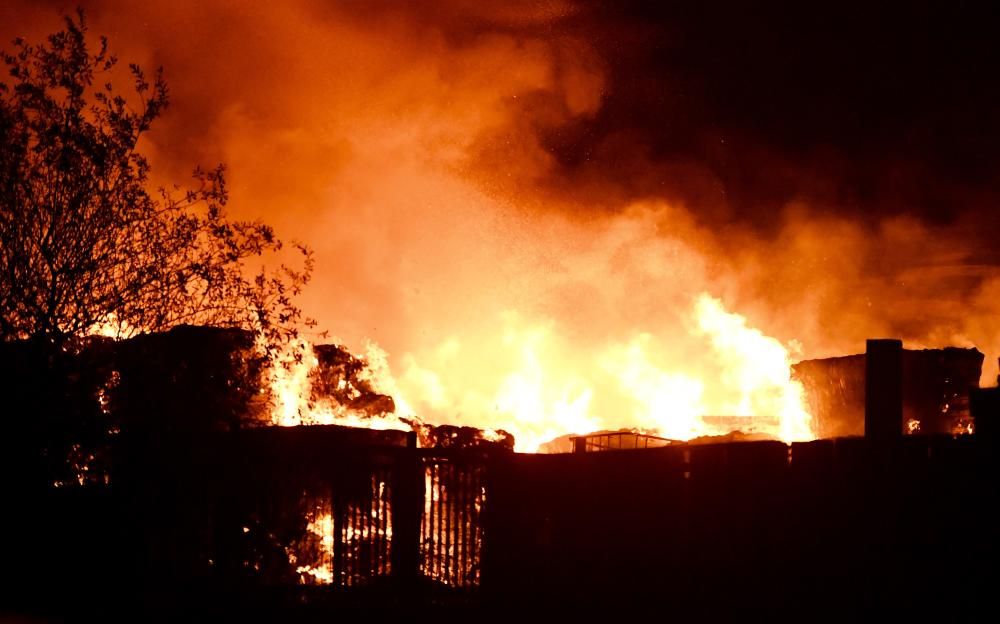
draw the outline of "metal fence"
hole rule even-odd
[[[478,587],[482,579],[480,562],[483,540],[482,515],[486,499],[485,478],[485,466],[481,457],[453,453],[446,456],[439,454],[428,455],[423,458],[424,488],[420,535],[420,575],[450,587],[471,588]]]
[[[357,586],[391,574],[392,515],[391,492],[392,475],[389,469],[384,468],[373,471],[348,491],[339,491],[331,487],[327,495],[309,498],[305,509],[306,530],[302,538],[288,549],[289,564],[294,565],[301,582],[311,584],[329,584],[345,587]]]
[[[296,432],[294,444],[285,444],[286,431],[274,431],[272,443],[256,438],[229,451],[241,461],[223,462],[228,467],[215,482],[212,526],[216,527],[208,556],[216,573],[226,578],[239,577],[248,583],[272,586],[303,585],[354,588],[383,583],[419,583],[451,590],[474,590],[482,583],[481,564],[484,536],[483,524],[486,495],[487,456],[483,451],[458,449],[422,450],[404,446],[358,444],[356,437],[344,443],[328,430],[319,429],[303,448],[304,432]]]
[[[568,600],[581,605],[608,592],[650,597],[664,595],[693,604],[709,603],[719,594],[738,601],[781,601],[784,591],[807,601],[837,600],[860,606],[872,596],[912,596],[913,587],[948,588],[955,573],[971,578],[976,566],[998,553],[990,510],[998,497],[994,448],[974,437],[916,436],[879,444],[860,438],[801,443],[755,442],[545,455],[516,454],[497,449],[417,449],[411,446],[341,444],[316,432],[264,434],[258,443],[220,451],[217,445],[208,449],[224,472],[206,477],[203,462],[192,462],[192,480],[174,489],[184,494],[212,482],[204,513],[178,500],[168,507],[184,511],[188,528],[180,531],[174,517],[162,521],[150,535],[160,540],[160,529],[173,531],[163,545],[196,544],[185,550],[209,560],[210,576],[249,595],[261,586],[293,590],[305,584],[328,596],[456,597],[494,605],[515,595],[526,600]],[[186,562],[177,561],[178,578],[190,578]],[[166,487],[157,487],[160,510]],[[207,525],[212,538],[199,541]]]

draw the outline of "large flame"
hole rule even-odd
[[[800,383],[791,379],[789,347],[749,326],[743,316],[727,311],[720,300],[704,292],[695,297],[684,317],[691,342],[679,351],[650,332],[640,332],[624,341],[611,341],[582,349],[568,340],[554,320],[532,321],[514,312],[504,313],[493,337],[475,341],[477,353],[468,353],[459,338],[451,338],[437,347],[433,361],[419,362],[411,355],[403,359],[401,378],[393,377],[385,353],[371,344],[367,356],[372,385],[393,397],[398,412],[373,417],[355,413],[331,401],[312,397],[310,374],[318,362],[309,344],[300,345],[306,355],[297,364],[272,369],[271,388],[276,401],[272,419],[278,425],[337,424],[375,428],[408,428],[400,416],[435,424],[462,424],[513,432],[518,451],[535,452],[545,443],[563,435],[627,428],[680,440],[739,431],[754,432],[789,442],[814,438]],[[690,353],[693,344],[701,347],[701,353]]]
[[[316,425],[336,425],[377,429],[409,429],[411,425],[399,419],[414,414],[395,387],[393,379],[388,370],[384,354],[373,344],[369,347],[366,360],[368,364],[363,374],[375,391],[394,397],[396,409],[391,413],[381,413],[373,415],[361,414],[329,397],[315,397],[312,388],[312,376],[319,363],[312,344],[301,339],[288,344],[286,351],[277,357],[273,366],[268,369],[267,385],[271,393],[272,401],[271,419],[273,424],[281,426]],[[350,384],[350,380],[341,380],[342,385]],[[346,388],[349,393],[356,390]]]
[[[182,182],[193,160],[228,163],[233,217],[265,220],[287,239],[304,241],[316,249],[317,275],[301,301],[306,312],[356,350],[370,337],[391,352],[398,415],[403,396],[425,421],[506,427],[517,433],[521,449],[559,433],[617,426],[653,428],[673,438],[725,429],[702,415],[742,417],[789,440],[806,434],[796,393],[778,362],[792,335],[804,346],[795,356],[821,357],[856,352],[868,336],[893,335],[920,346],[975,345],[988,353],[982,383],[996,382],[1000,284],[989,234],[978,211],[949,225],[881,208],[877,194],[842,185],[847,159],[820,149],[820,160],[789,161],[738,128],[689,126],[693,134],[662,153],[644,130],[688,127],[681,102],[699,98],[653,99],[657,115],[622,116],[626,99],[651,83],[628,66],[654,38],[593,37],[614,24],[576,2],[330,3],[299,0],[268,4],[246,16],[229,3],[198,3],[198,20],[183,19],[176,0],[94,12],[93,32],[110,32],[122,57],[165,66],[177,104],[144,146],[158,184]],[[307,379],[279,371],[279,423],[329,422],[356,417],[333,405],[308,406]],[[19,19],[0,20],[9,36],[41,37],[53,23],[50,7],[21,0],[2,5]],[[740,327],[700,326],[697,294],[718,296],[725,316],[734,311],[750,320]],[[768,347],[747,365],[748,351],[724,336]],[[762,172],[760,190],[736,173],[752,167]],[[891,167],[888,189],[897,189],[900,173]],[[742,143],[750,160],[731,161]],[[632,211],[638,203],[655,206],[643,216]],[[233,56],[233,41],[253,41]],[[678,86],[665,74],[655,84]],[[94,331],[118,334],[111,323]],[[616,42],[611,56],[599,42]]]

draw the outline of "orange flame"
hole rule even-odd
[[[633,429],[681,440],[739,430],[758,433],[788,442],[813,438],[811,418],[804,404],[802,385],[790,378],[790,347],[750,326],[744,317],[726,310],[721,301],[704,292],[696,297],[687,315],[688,334],[701,353],[674,352],[652,333],[640,332],[625,341],[610,341],[583,353],[569,347],[553,321],[530,322],[514,312],[506,313],[494,338],[476,343],[487,351],[464,360],[461,342],[455,337],[437,347],[438,360],[422,365],[411,356],[403,357],[403,374],[398,381],[391,373],[386,354],[374,345],[368,345],[369,378],[375,387],[394,398],[398,413],[367,418],[329,400],[311,400],[310,371],[319,363],[308,344],[300,345],[305,355],[297,365],[272,370],[271,386],[275,401],[273,420],[278,425],[337,424],[381,429],[410,427],[399,417],[416,417],[433,424],[465,424],[487,429],[504,429],[514,434],[518,451],[535,452],[546,442],[565,434],[583,434],[604,429]],[[727,416],[714,420],[705,416]]]
[[[286,426],[311,425],[317,424],[349,426],[383,430],[388,429],[410,429],[410,425],[399,419],[413,414],[402,397],[395,397],[396,412],[379,414],[373,417],[358,413],[328,397],[313,397],[311,375],[319,363],[311,344],[305,341],[298,341],[289,345],[286,352],[277,358],[277,362],[268,370],[268,384],[272,398],[271,424]],[[387,372],[384,354],[374,344],[368,349],[368,379],[376,390],[390,396],[395,395],[391,376]]]
[[[307,528],[308,532],[318,538],[320,547],[319,560],[313,565],[300,565],[295,568],[304,584],[329,584],[333,582],[334,523],[333,516],[329,513],[323,513],[318,515],[308,523]],[[297,557],[290,557],[290,563],[296,563]]]

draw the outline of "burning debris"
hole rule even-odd
[[[310,374],[312,384],[310,399],[314,402],[329,398],[348,410],[373,418],[393,413],[397,410],[392,396],[376,391],[367,362],[363,359],[355,356],[339,345],[327,344],[313,347],[317,365]]]
[[[430,411],[417,415],[389,369],[383,353],[373,346],[362,359],[335,345],[294,344],[270,373],[269,385],[274,404],[272,423],[281,425],[330,424],[378,428],[455,427],[422,436],[422,442],[432,446],[488,439],[492,431],[506,431],[521,452],[557,448],[547,443],[561,436],[582,434],[607,424],[606,430],[637,423],[630,429],[678,440],[727,435],[737,431],[767,439],[790,441],[812,439],[811,418],[802,400],[802,386],[790,377],[790,355],[786,345],[748,325],[744,317],[727,311],[719,300],[702,293],[691,308],[691,335],[703,352],[681,365],[673,353],[656,353],[651,335],[641,335],[627,345],[614,345],[595,357],[594,370],[580,369],[592,378],[571,376],[568,382],[559,358],[545,347],[546,332],[510,332],[508,349],[519,351],[522,358],[506,376],[492,369],[482,377],[469,380],[470,387],[452,388],[446,385],[465,376],[464,365],[477,366],[478,362],[454,362],[445,376],[426,371],[419,386],[412,385],[413,374],[407,373],[406,391],[416,393],[418,403]],[[498,386],[480,391],[477,385],[493,380]],[[714,410],[723,410],[736,416],[711,416]],[[457,404],[449,403],[448,397],[462,397]],[[428,403],[428,392],[440,395]],[[475,433],[462,436],[459,427]]]
[[[401,397],[388,394],[396,385],[385,366],[372,366],[372,360],[379,361],[383,356],[372,346],[366,358],[355,356],[342,346],[332,344],[312,346],[305,342],[294,346],[293,356],[273,366],[268,379],[270,383],[269,392],[272,398],[272,423],[283,426],[311,424],[331,424],[376,429],[395,429],[416,431],[421,448],[474,448],[480,446],[497,446],[513,450],[515,442],[514,436],[505,431],[447,424],[427,424],[410,411]]]
[[[978,387],[984,356],[979,350],[949,347],[944,349],[903,350],[903,406],[905,433],[970,433],[973,425],[969,411],[968,396],[970,389]],[[860,354],[847,356],[803,361],[793,366],[795,379],[802,383],[819,438],[864,435],[865,379],[866,356]]]
[[[385,354],[372,344],[362,358],[338,345],[293,344],[268,373],[267,383],[273,406],[270,422],[277,425],[330,424],[375,428],[415,429],[421,434],[421,444],[430,447],[498,442],[528,452],[554,449],[549,441],[598,429],[602,423],[618,427],[638,422],[634,430],[680,440],[742,432],[785,441],[811,439],[810,417],[802,402],[802,387],[790,377],[790,356],[786,346],[748,325],[744,317],[726,311],[719,300],[702,293],[691,308],[692,335],[704,351],[688,371],[668,352],[660,353],[651,335],[642,334],[626,345],[611,345],[587,364],[563,366],[561,350],[547,346],[548,334],[534,330],[507,332],[505,351],[519,354],[506,370],[492,370],[468,380],[469,386],[451,386],[481,364],[481,358],[453,362],[442,375],[427,369],[415,375],[410,361],[402,383],[390,372]],[[716,409],[740,415],[729,417],[706,416]],[[411,405],[421,405],[427,412],[416,412]]]
[[[484,430],[471,427],[464,427],[449,425],[419,425],[417,429],[421,448],[450,449],[501,448],[510,451],[514,451],[515,441],[514,436],[504,430]]]
[[[286,426],[317,424],[334,424],[381,429],[395,428],[409,430],[412,426],[410,421],[401,419],[405,415],[397,413],[397,401],[381,388],[386,384],[369,365],[369,361],[355,356],[339,345],[313,345],[302,340],[291,344],[279,355],[266,374],[266,389],[272,405],[271,424]]]
[[[704,417],[711,414],[736,414],[742,430],[752,430],[786,441],[813,439],[809,416],[802,402],[802,387],[789,376],[794,345],[786,344],[752,326],[744,316],[728,310],[721,300],[702,291],[669,310],[677,322],[658,333],[634,329],[595,340],[572,340],[555,320],[541,322],[513,313],[468,344],[456,335],[425,359],[409,355],[403,358],[397,386],[425,422],[507,430],[514,436],[518,452],[535,452],[555,438],[601,430],[631,429],[677,440],[730,433],[730,423]]]

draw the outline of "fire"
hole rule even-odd
[[[319,362],[310,344],[296,345],[303,357],[292,365],[272,369],[273,421],[277,425],[336,424],[374,428],[409,428],[414,418],[433,424],[466,424],[489,430],[502,429],[514,434],[519,452],[535,452],[547,441],[569,434],[584,434],[600,430],[631,429],[679,440],[730,433],[731,429],[757,433],[789,442],[814,438],[810,416],[804,405],[803,387],[790,376],[792,344],[787,346],[749,325],[744,316],[728,311],[720,300],[704,292],[695,297],[682,317],[688,338],[679,351],[650,331],[640,331],[623,340],[612,340],[581,350],[571,343],[553,320],[531,321],[513,311],[505,313],[493,338],[476,342],[478,354],[468,354],[459,338],[451,338],[437,348],[438,359],[422,365],[411,354],[402,359],[402,375],[397,379],[390,369],[386,353],[369,344],[367,380],[394,399],[396,413],[371,416],[356,413],[332,400],[312,396],[311,373]]]
[[[319,364],[312,344],[306,341],[298,341],[290,344],[268,371],[268,385],[272,398],[271,423],[280,426],[290,426],[324,424],[379,429],[410,429],[410,425],[399,418],[412,415],[403,398],[395,399],[395,413],[381,413],[374,415],[361,414],[339,403],[330,397],[314,397],[311,376]],[[373,345],[369,348],[368,366],[365,380],[371,382],[375,389],[391,396],[393,388],[391,376],[385,372],[385,355]],[[344,387],[351,382],[341,379],[341,389],[356,395],[357,389]]]
[[[368,575],[385,575],[391,572],[392,513],[389,482],[372,474],[363,492],[354,489],[354,497],[348,501],[341,495],[339,505],[334,502],[337,498],[336,491],[306,497],[305,526],[300,538],[286,545],[285,551],[289,564],[298,576],[298,583],[306,585],[352,585],[359,582]]]
[[[300,574],[303,582],[308,580],[310,584],[330,584],[333,580],[334,519],[330,513],[323,513],[310,520],[307,526],[307,532],[318,538],[320,549],[318,560],[315,565],[301,565],[296,567],[296,573]],[[290,555],[290,563],[296,563],[297,557]]]
[[[717,352],[732,362],[724,371],[722,382],[736,391],[736,403],[722,403],[722,412],[750,416],[778,416],[779,428],[768,432],[787,442],[814,438],[810,425],[811,418],[804,406],[804,389],[800,383],[792,381],[788,349],[777,340],[764,335],[761,331],[747,326],[745,317],[727,312],[720,301],[703,293],[697,300],[696,311],[700,331],[710,338],[712,345]]]

